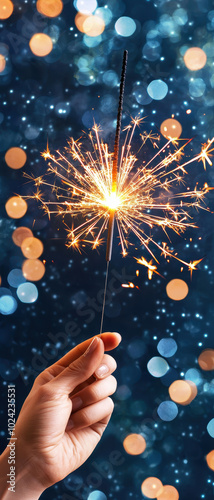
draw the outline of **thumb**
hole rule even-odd
[[[92,341],[86,350],[81,356],[71,363],[57,376],[45,385],[48,385],[55,393],[62,394],[69,394],[80,384],[86,381],[90,377],[91,377],[96,369],[99,365],[102,359],[104,352],[104,344],[100,337],[94,337]]]

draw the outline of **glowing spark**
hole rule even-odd
[[[148,268],[148,279],[151,280],[153,275],[153,273],[155,273],[162,277],[157,271],[157,266],[153,264],[152,265],[152,260],[149,262],[148,263],[144,257],[141,257],[141,259],[134,258],[137,260],[137,263],[143,265]]]
[[[150,234],[154,227],[161,227],[168,239],[171,230],[178,234],[182,234],[188,227],[196,227],[191,220],[190,209],[195,208],[202,208],[208,210],[204,205],[204,197],[210,189],[206,183],[202,188],[195,187],[192,191],[188,186],[180,192],[179,183],[185,184],[184,178],[187,172],[185,167],[197,160],[207,161],[211,164],[210,156],[213,149],[209,149],[214,139],[203,145],[201,153],[180,165],[179,160],[183,156],[185,147],[189,141],[178,148],[177,142],[170,139],[146,162],[137,158],[131,151],[131,143],[136,128],[143,119],[135,118],[125,130],[125,139],[122,145],[118,163],[117,177],[113,168],[114,156],[100,137],[99,128],[95,123],[89,136],[90,146],[87,151],[79,141],[70,140],[65,155],[58,151],[55,157],[50,153],[49,146],[42,156],[49,161],[47,173],[43,177],[33,178],[38,191],[33,197],[39,200],[48,215],[54,213],[62,216],[68,232],[67,246],[75,248],[80,251],[82,246],[89,242],[95,250],[102,242],[104,233],[107,230],[112,213],[116,222],[122,255],[126,256],[130,243],[128,237],[131,231],[138,240],[156,261],[158,262],[150,246],[155,245],[165,257],[173,257],[189,267],[191,271],[195,269],[196,261],[189,263],[180,259],[170,251],[165,243],[159,244]],[[52,190],[52,199],[45,202],[41,194],[41,186]],[[157,268],[144,259],[143,264],[147,266],[150,278]],[[151,133],[143,136],[143,142],[157,140]]]

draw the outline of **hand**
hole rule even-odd
[[[31,390],[23,405],[15,426],[17,467],[26,471],[25,478],[32,476],[34,483],[34,491],[41,493],[48,487],[61,480],[85,462],[98,443],[109,421],[113,408],[113,402],[110,396],[116,391],[116,380],[111,374],[116,368],[116,362],[111,356],[104,354],[104,350],[110,350],[116,347],[121,339],[120,335],[115,333],[104,333],[99,337],[95,337],[84,342],[73,349],[57,362],[45,370],[37,377]],[[32,499],[32,495],[23,497],[23,480],[20,489],[20,497],[15,495],[16,499],[27,498]],[[107,372],[104,371],[103,365],[107,366]],[[25,487],[29,491],[29,482]],[[101,366],[101,371],[97,370]],[[5,495],[5,499],[10,497]]]

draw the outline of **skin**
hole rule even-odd
[[[116,368],[116,363],[113,357],[104,353],[117,347],[121,340],[121,335],[108,332],[87,340],[74,348],[58,361],[42,372],[36,379],[30,392],[23,405],[15,426],[16,448],[16,482],[15,493],[8,491],[7,476],[9,469],[8,460],[10,451],[8,447],[0,457],[0,499],[5,500],[37,500],[44,490],[61,480],[83,464],[91,454],[98,443],[110,419],[113,409],[113,402],[110,396],[116,391],[116,380],[112,374]],[[108,372],[102,375],[98,375],[97,369],[105,364],[108,368]],[[76,407],[73,402],[76,397],[81,398],[81,406]]]

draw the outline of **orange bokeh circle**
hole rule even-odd
[[[25,152],[22,148],[18,147],[12,147],[6,152],[5,156],[5,160],[8,166],[13,169],[18,169],[22,168],[25,164],[27,159],[27,156]]]
[[[63,9],[63,2],[60,0],[37,0],[36,6],[39,13],[46,16],[47,17],[53,18],[59,16],[61,13]]]
[[[24,256],[28,259],[36,259],[40,257],[43,252],[44,249],[43,244],[38,238],[32,237],[28,237],[22,242],[21,247],[22,252]]]
[[[0,3],[0,19],[4,20],[9,18],[13,12],[14,8],[14,6],[11,0],[1,0]]]
[[[141,486],[141,490],[143,494],[147,497],[152,499],[157,498],[158,495],[160,495],[163,489],[163,485],[161,481],[158,478],[154,477],[148,477],[148,478],[144,480]]]
[[[5,207],[7,213],[9,217],[16,219],[18,219],[24,216],[27,211],[28,206],[27,205],[26,201],[20,197],[16,196],[14,197],[12,197],[6,202]]]
[[[131,434],[130,434],[124,439],[123,444],[125,450],[128,454],[133,455],[138,455],[142,453],[143,453],[146,448],[146,442],[143,436],[139,434],[133,433]]]
[[[45,57],[46,56],[52,51],[53,47],[53,43],[51,38],[47,35],[43,33],[37,33],[32,36],[32,37],[29,43],[31,51],[37,56],[41,57]]]
[[[199,367],[205,371],[209,371],[214,370],[214,349],[204,349],[206,350],[202,351],[198,358]]]

